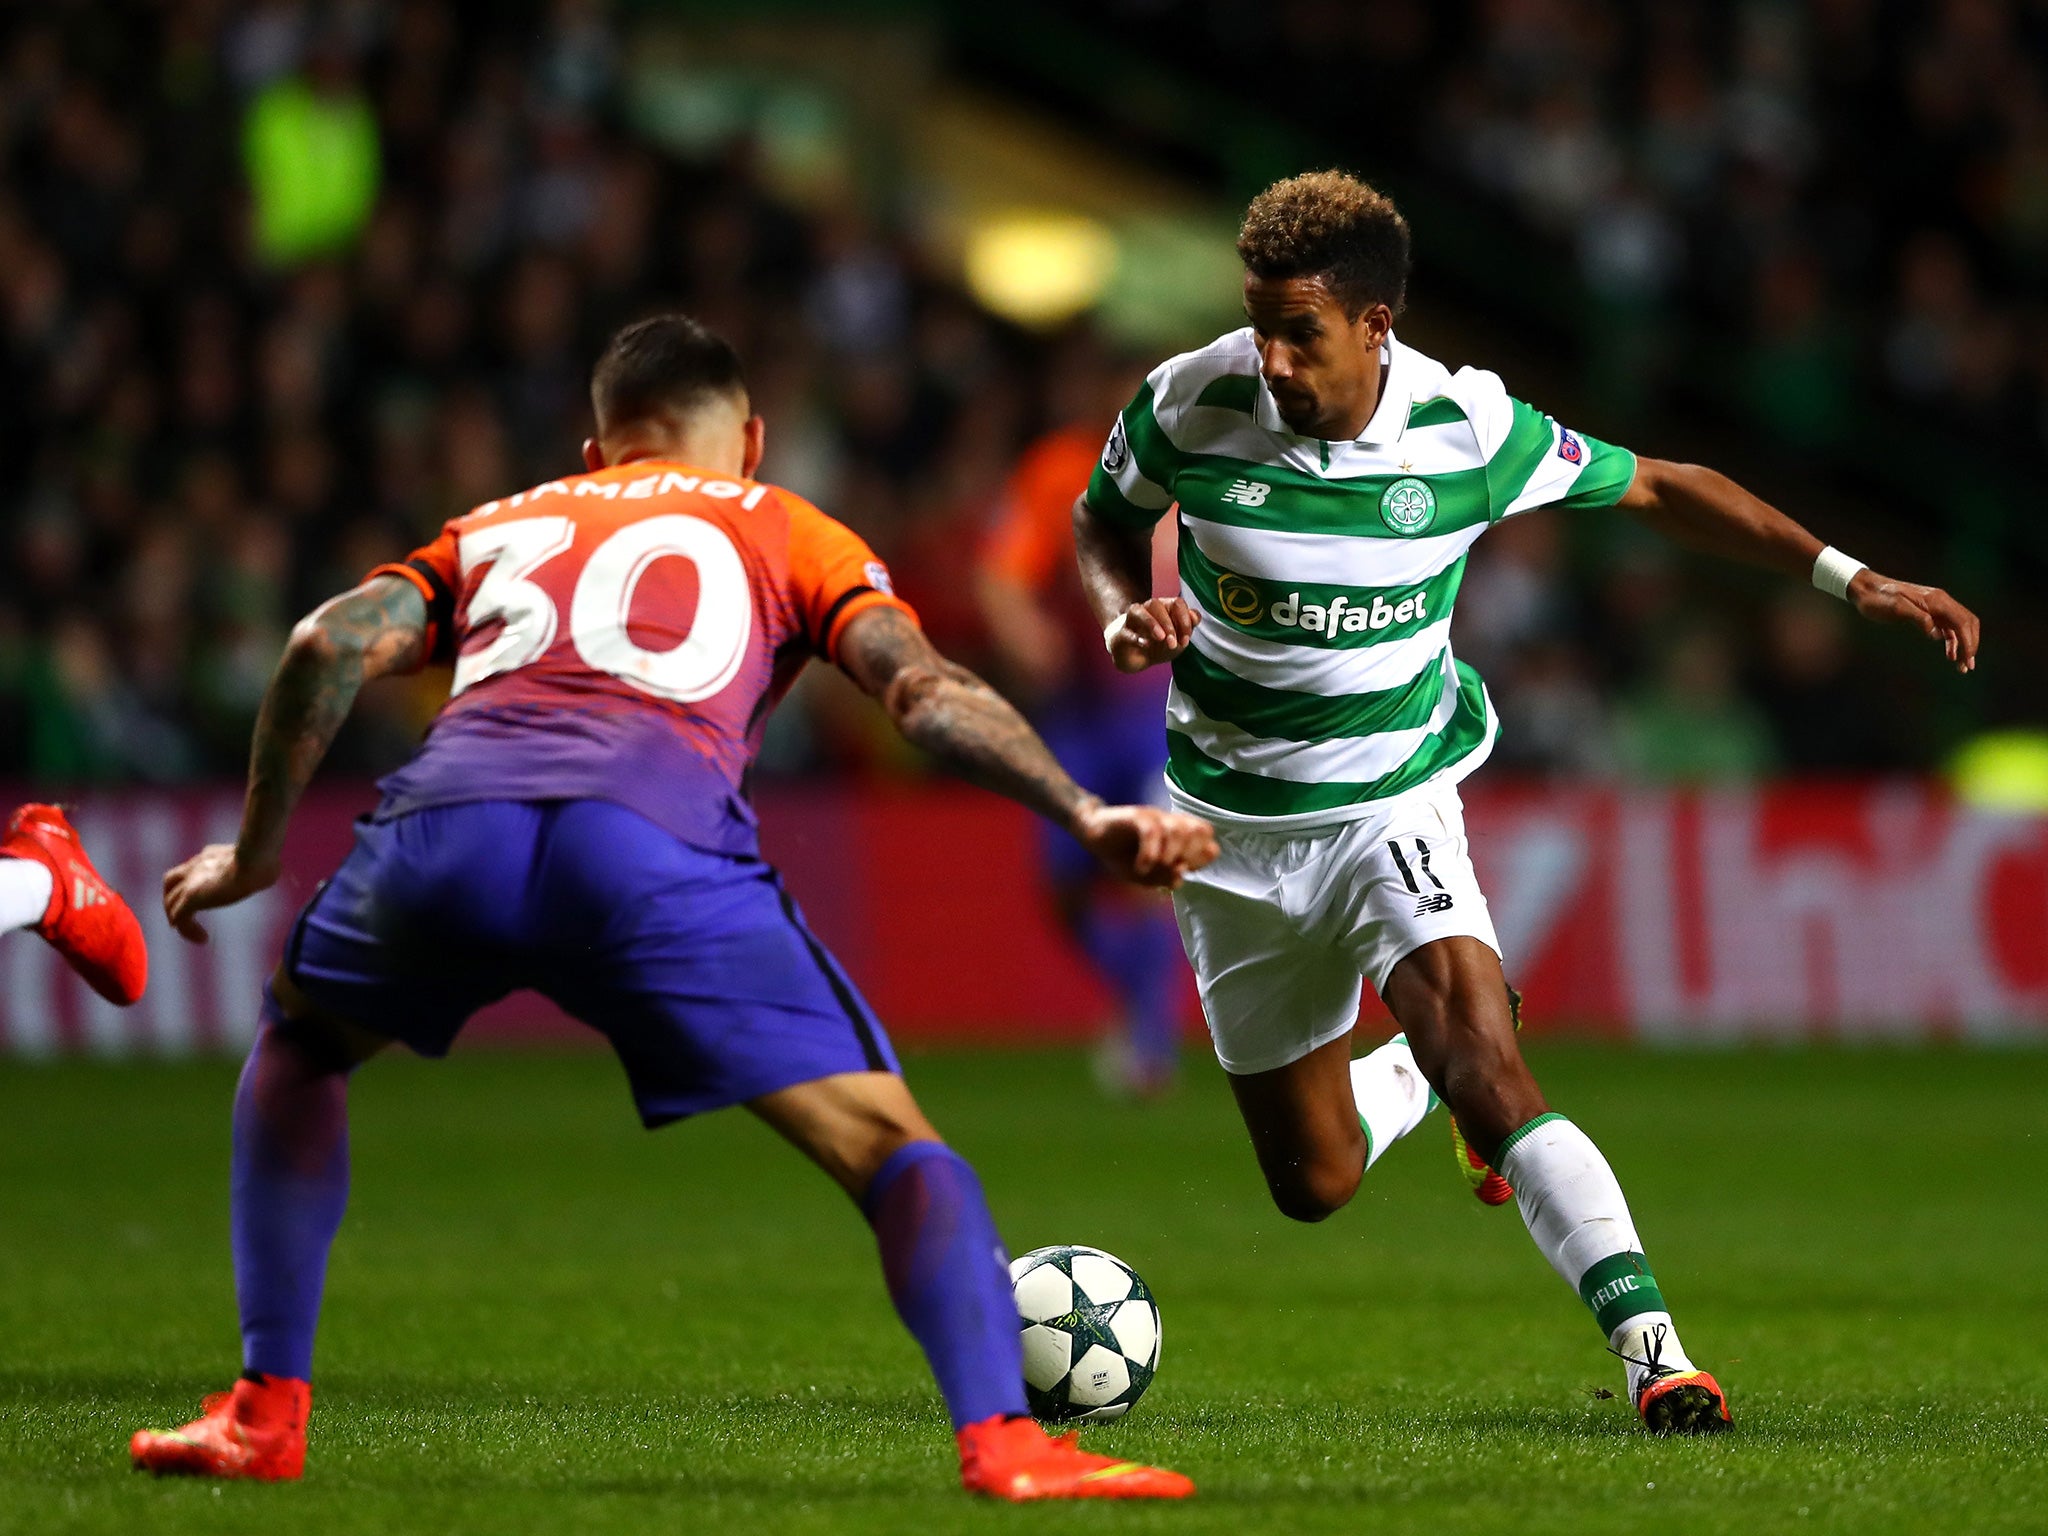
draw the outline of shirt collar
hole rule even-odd
[[[1380,398],[1374,412],[1356,442],[1369,447],[1388,447],[1398,442],[1404,435],[1412,402],[1413,352],[1389,332],[1379,355],[1385,367]],[[1259,378],[1254,417],[1261,428],[1297,437],[1281,417],[1263,376]]]
[[[1411,361],[1412,353],[1389,332],[1382,349],[1382,357],[1387,365],[1382,381],[1380,398],[1372,416],[1358,440],[1363,445],[1376,447],[1392,446],[1404,435],[1412,402],[1412,384],[1414,369]]]

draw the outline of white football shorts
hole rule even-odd
[[[1499,954],[1499,943],[1471,863],[1460,799],[1453,784],[1403,794],[1370,816],[1321,828],[1272,834],[1219,822],[1220,856],[1211,866],[1188,876],[1175,895],[1177,917],[1219,1060],[1227,1072],[1243,1075],[1285,1066],[1352,1029],[1357,1019],[1363,979],[1380,989],[1398,961],[1423,944],[1451,936],[1474,936]]]

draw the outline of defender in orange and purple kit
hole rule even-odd
[[[166,913],[187,937],[204,938],[196,917],[274,882],[287,816],[366,679],[453,659],[452,696],[415,758],[390,777],[351,854],[301,913],[263,1003],[263,1026],[238,1088],[234,1119],[233,1241],[244,1350],[244,1375],[184,1428],[133,1436],[134,1465],[161,1473],[292,1479],[303,1467],[312,1347],[326,1264],[348,1191],[346,1087],[353,1068],[392,1040],[439,1057],[476,1010],[517,988],[539,991],[611,1040],[647,1126],[742,1103],[807,1153],[856,1199],[875,1231],[892,1300],[924,1350],[950,1410],[968,1490],[1007,1499],[1186,1496],[1193,1485],[1179,1474],[1085,1453],[1028,1420],[1006,1256],[973,1171],[939,1139],[905,1086],[884,1029],[761,858],[743,784],[769,711],[813,657],[836,663],[883,705],[905,736],[967,775],[1040,811],[1126,879],[1170,887],[1216,852],[1206,821],[1147,807],[1112,807],[1079,789],[1017,713],[975,677],[936,654],[863,541],[800,498],[753,478],[764,440],[732,348],[684,316],[646,319],[617,335],[596,367],[587,472],[484,505],[298,625],[259,715],[241,837],[205,850],[165,876]]]

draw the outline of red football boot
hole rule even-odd
[[[129,1442],[133,1467],[159,1474],[258,1480],[293,1480],[302,1476],[311,1391],[307,1381],[279,1377],[240,1378],[229,1392],[209,1394],[202,1402],[203,1416],[174,1431],[139,1430]]]
[[[1653,1434],[1703,1434],[1725,1431],[1733,1425],[1726,1394],[1711,1373],[1696,1369],[1682,1372],[1652,1373],[1636,1393],[1635,1407],[1646,1428]]]
[[[963,1486],[967,1491],[1016,1502],[1050,1499],[1177,1499],[1193,1495],[1193,1481],[1175,1472],[1078,1450],[1078,1432],[1051,1438],[1031,1419],[998,1416],[967,1426],[958,1432]]]
[[[51,871],[53,890],[49,908],[35,928],[103,998],[123,1006],[134,1003],[142,994],[147,981],[148,957],[142,930],[130,907],[99,875],[62,809],[51,805],[31,804],[20,807],[8,823],[0,854],[38,861]]]

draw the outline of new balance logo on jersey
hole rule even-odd
[[[1418,900],[1414,916],[1419,917],[1451,910],[1454,905],[1454,897],[1448,893],[1440,893],[1435,895],[1425,896]]]
[[[74,890],[72,904],[73,908],[82,908],[106,904],[109,898],[103,890],[82,877],[75,877],[74,882]]]
[[[1223,492],[1221,498],[1224,502],[1250,508],[1261,507],[1269,496],[1272,488],[1268,483],[1239,479]]]

